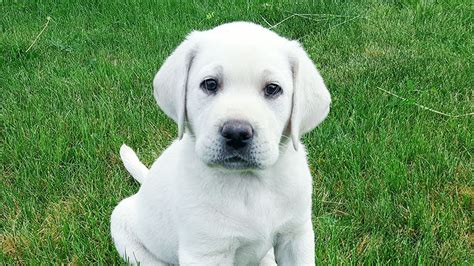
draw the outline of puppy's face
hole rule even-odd
[[[282,141],[290,117],[293,88],[292,72],[289,60],[282,48],[271,44],[248,40],[244,43],[226,39],[222,40],[209,35],[208,39],[202,40],[199,50],[195,55],[188,77],[186,111],[190,129],[196,140],[196,152],[203,161],[210,165],[241,169],[252,168],[265,168],[275,163],[279,154],[279,146]]]
[[[158,103],[165,112],[178,123],[179,136],[183,135],[185,123],[188,131],[195,140],[195,150],[199,158],[208,165],[233,169],[264,169],[274,164],[279,157],[280,147],[285,146],[290,135],[296,149],[299,144],[299,136],[313,128],[325,118],[329,110],[330,96],[319,74],[310,60],[298,44],[281,37],[272,32],[254,24],[238,22],[223,25],[205,32],[193,32],[173,53],[166,61],[156,76],[154,82],[154,92]]]

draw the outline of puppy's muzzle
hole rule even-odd
[[[239,120],[231,120],[224,123],[220,131],[220,133],[223,138],[225,144],[227,148],[236,151],[241,150],[248,146],[252,140],[254,133],[252,126],[248,122]]]

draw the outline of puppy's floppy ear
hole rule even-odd
[[[192,32],[174,51],[166,60],[160,68],[153,81],[154,95],[157,102],[161,109],[178,124],[178,138],[181,139],[184,133],[184,127],[186,112],[185,108],[186,104],[186,96],[188,75],[192,62],[197,50],[197,40],[199,32]]]
[[[298,42],[292,40],[290,51],[290,59],[292,66],[294,83],[292,110],[290,121],[292,140],[295,150],[297,150],[299,139],[303,134],[308,132],[314,128],[324,120],[328,114],[331,101],[330,94],[325,85],[323,80],[314,64]]]

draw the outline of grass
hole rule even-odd
[[[157,107],[151,93],[151,80],[163,61],[191,29],[207,29],[225,22],[240,20],[253,21],[269,27],[281,22],[272,29],[287,37],[300,40],[318,66],[333,96],[332,110],[327,120],[318,128],[304,137],[314,178],[313,220],[317,239],[317,260],[323,264],[372,263],[433,264],[474,264],[474,231],[473,127],[473,116],[447,117],[419,107],[423,105],[452,115],[473,113],[473,5],[471,1],[315,1],[311,3],[260,1],[197,1],[193,2],[163,1],[159,4],[142,1],[0,1],[0,14],[1,164],[1,207],[0,237],[2,244],[0,260],[3,264],[71,263],[76,264],[114,264],[121,261],[112,244],[109,232],[109,217],[117,202],[137,191],[138,186],[124,170],[118,156],[119,145],[126,143],[137,149],[141,158],[149,164],[167,147],[176,135],[176,126]],[[52,19],[35,44],[26,52],[47,21],[48,15]],[[387,90],[406,99],[397,98],[379,89]]]

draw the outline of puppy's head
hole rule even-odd
[[[185,128],[195,140],[195,149],[200,159],[209,165],[235,169],[263,169],[272,165],[277,161],[281,148],[286,146],[287,140],[291,138],[294,148],[298,149],[300,136],[314,128],[325,119],[329,111],[330,95],[313,63],[297,42],[288,40],[258,25],[242,22],[234,22],[217,27],[208,31],[191,33],[176,49],[159,70],[153,82],[155,98],[163,111],[177,122],[179,139],[183,136]]]

